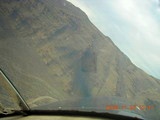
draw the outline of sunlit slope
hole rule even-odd
[[[12,81],[28,102],[33,105],[33,101],[40,102],[40,104],[61,100],[80,97],[115,96],[130,100],[135,100],[138,104],[143,103],[148,99],[156,101],[160,101],[160,82],[132,64],[130,60],[116,47],[110,39],[102,34],[89,20],[85,13],[84,13],[78,8],[63,0],[29,0],[25,1],[17,0],[1,0],[0,3],[0,66]]]

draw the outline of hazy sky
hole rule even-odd
[[[150,74],[160,79],[160,9],[160,5],[159,0],[68,0],[76,6],[80,8],[88,15],[90,19],[105,35],[109,36],[116,45],[130,58],[132,62],[145,71]]]

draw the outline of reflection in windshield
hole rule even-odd
[[[160,81],[153,77],[134,65],[128,57],[112,42],[112,38],[107,37],[94,26],[90,21],[87,15],[82,11],[69,2],[64,0],[49,0],[45,1],[41,0],[34,0],[22,1],[12,0],[14,1],[1,0],[0,5],[0,67],[8,78],[9,78],[24,99],[27,105],[33,110],[53,110],[57,109],[66,110],[74,110],[104,112],[108,112],[127,115],[138,115],[144,118],[151,119],[156,119],[160,118],[160,115],[158,111],[160,107]],[[0,82],[0,106],[7,104],[6,108],[11,105],[7,100],[11,99],[6,96],[7,91],[5,91],[6,86]],[[120,40],[123,39],[115,33]],[[15,106],[12,107],[18,110]]]

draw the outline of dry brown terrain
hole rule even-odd
[[[35,106],[32,100],[37,102],[39,100],[44,96],[49,96],[45,100],[53,101],[66,100],[72,98],[72,99],[82,97],[107,97],[111,96],[122,98],[136,103],[134,104],[145,104],[149,101],[156,104],[160,102],[160,81],[147,74],[132,63],[127,56],[122,53],[114,44],[109,37],[104,36],[89,20],[84,12],[64,0],[29,0],[25,1],[21,0],[1,0],[0,3],[0,67],[14,83],[23,96],[31,105]]]

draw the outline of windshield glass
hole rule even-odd
[[[160,53],[160,22],[159,24],[160,16],[159,5],[158,0],[111,0],[113,1],[105,0],[35,0],[0,0],[0,68],[3,72],[0,77],[0,110],[2,114],[4,109],[21,110],[23,107],[19,105],[19,100],[10,87],[4,82],[6,79],[4,75],[11,81],[18,92],[31,110],[77,110],[84,111],[107,112],[111,113],[150,119],[159,120],[160,116],[159,110],[160,108]]]

